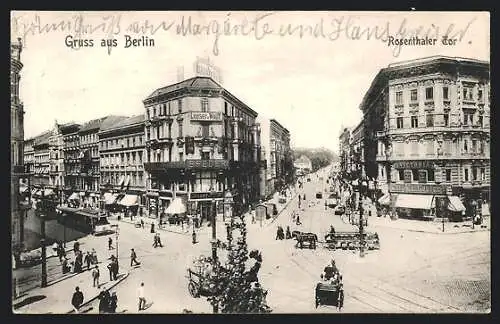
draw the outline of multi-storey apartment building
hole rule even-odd
[[[352,139],[351,136],[351,129],[346,127],[342,129],[339,138],[339,152],[340,166],[340,170],[345,177],[349,177],[351,173],[351,169],[352,165],[351,160],[352,149],[351,144]]]
[[[80,162],[79,137],[78,132],[81,126],[81,125],[74,123],[69,123],[59,127],[63,137],[63,147],[64,169],[64,196],[68,197],[74,193],[81,190],[83,186],[79,180],[80,168]]]
[[[32,185],[40,188],[44,188],[50,184],[50,160],[49,139],[52,133],[53,132],[49,130],[36,137],[33,144],[34,154],[34,172],[32,176]]]
[[[80,168],[79,179],[76,181],[83,186],[79,188],[84,195],[81,195],[83,203],[93,207],[98,207],[100,199],[100,165],[99,142],[99,138],[98,134],[101,128],[107,128],[112,126],[127,118],[124,116],[107,116],[89,121],[82,125],[78,132],[79,140],[79,156]]]
[[[24,141],[24,158],[23,158],[26,171],[30,174],[34,174],[34,151],[35,153],[33,146],[35,139],[36,138],[31,138]]]
[[[144,114],[128,118],[116,123],[101,128],[98,134],[99,138],[100,170],[101,178],[100,187],[107,204],[114,204],[119,199],[119,203],[126,207],[130,207],[130,212],[137,213],[137,206],[145,206],[146,180],[144,169],[145,148],[144,129]]]
[[[11,57],[10,61],[11,65],[10,72],[11,100],[11,147],[10,151],[11,155],[11,197],[10,201],[11,207],[11,238],[12,246],[17,248],[22,246],[24,239],[23,223],[25,206],[20,202],[23,200],[20,193],[20,184],[27,176],[23,163],[24,125],[24,106],[19,97],[20,79],[20,72],[23,66],[20,59],[22,48],[22,44],[20,38],[17,43],[11,44]]]
[[[371,109],[373,115],[379,115],[382,120],[381,127],[377,128],[377,123],[372,123],[370,131],[376,132],[378,136],[377,156],[379,185],[389,194],[380,199],[389,202],[402,213],[417,216],[451,217],[462,214],[469,216],[488,213],[490,178],[490,92],[489,63],[471,59],[444,57],[431,57],[391,65],[381,70],[373,82],[361,106],[365,116]]]
[[[56,122],[49,138],[49,162],[50,166],[49,177],[49,185],[58,191],[62,191],[64,184],[64,169],[63,146],[64,148],[63,136],[60,130],[60,125]]]
[[[145,135],[146,145],[145,168],[147,172],[147,208],[150,216],[156,216],[176,198],[182,200],[189,214],[199,213],[206,220],[212,213],[212,200],[217,201],[217,211],[223,212],[222,200],[225,191],[231,191],[237,205],[241,206],[257,200],[259,196],[259,171],[260,151],[255,120],[257,113],[209,77],[194,77],[155,91],[143,101],[146,110],[145,123]]]
[[[365,139],[364,135],[365,131],[364,119],[359,124],[352,129],[351,146],[351,175],[355,178],[366,177],[365,151]]]

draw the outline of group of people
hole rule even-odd
[[[110,280],[111,281],[117,280],[119,269],[118,258],[113,255],[112,254],[110,258],[110,262],[107,266],[109,272]]]
[[[84,253],[80,250],[80,246],[79,242],[75,242],[73,247],[74,257],[75,255],[74,261],[70,261],[67,256],[62,244],[58,245],[57,250],[58,255],[60,260],[63,274],[70,273],[79,273],[85,270],[90,270],[92,265],[96,265],[98,262],[97,255],[95,249],[92,249],[92,251],[87,251],[84,257]]]
[[[162,244],[159,232],[157,232],[154,234],[154,238],[153,247],[156,248],[159,246],[159,247],[163,247],[163,244]]]
[[[100,293],[97,298],[99,299],[99,313],[116,313],[118,299],[115,291],[110,294],[109,290],[107,290],[103,289]]]
[[[277,229],[276,238],[276,240],[291,239],[292,237],[291,233],[290,228],[288,225],[286,229],[286,234],[285,231],[284,232],[283,227],[279,225]]]

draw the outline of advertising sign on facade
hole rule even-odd
[[[186,167],[189,168],[194,169],[192,168],[201,169],[227,169],[229,165],[228,161],[227,160],[219,159],[212,159],[208,160],[186,160]]]
[[[393,163],[393,167],[396,169],[433,169],[434,167],[434,163],[430,161],[421,160],[418,160],[414,161],[397,161]]]
[[[191,112],[191,121],[222,121],[222,112]]]
[[[415,184],[407,183],[401,184],[393,183],[389,185],[389,192],[394,193],[404,193],[423,194],[446,195],[446,188],[445,186],[429,184]]]

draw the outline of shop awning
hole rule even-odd
[[[138,205],[138,199],[137,195],[126,194],[120,201],[119,204],[127,207],[132,206]]]
[[[122,176],[120,179],[119,184],[118,182],[118,186],[122,186],[125,180],[125,176]]]
[[[417,209],[430,210],[433,206],[434,200],[434,196],[430,195],[405,194],[404,194],[398,194],[395,204],[395,207],[404,208]]]
[[[378,202],[380,203],[378,204],[385,205],[390,205],[390,194],[385,194],[385,195],[380,198],[379,198]]]
[[[79,194],[76,192],[72,193],[68,198],[68,200],[79,200],[80,198]]]
[[[457,212],[461,212],[466,210],[465,206],[463,204],[460,199],[456,196],[448,196],[449,201],[448,208],[450,211]]]
[[[168,207],[165,212],[168,214],[181,214],[186,213],[186,207],[183,202],[182,199],[178,198],[175,198]]]
[[[124,181],[124,185],[126,188],[129,184],[131,179],[130,174],[128,177],[127,175],[125,182]]]
[[[117,194],[115,194],[107,192],[108,193],[104,193],[104,198],[105,204],[110,205],[114,204],[117,198]]]

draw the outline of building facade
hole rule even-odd
[[[100,176],[100,188],[103,197],[108,198],[107,193],[111,194],[112,199],[106,202],[111,205],[112,200],[118,200],[119,196],[127,196],[126,207],[132,207],[130,212],[137,213],[138,206],[145,206],[146,178],[144,169],[145,149],[144,126],[144,115],[138,115],[123,120],[117,123],[111,124],[100,129],[99,134]]]
[[[357,179],[361,177],[366,177],[365,150],[365,130],[364,119],[358,125],[354,127],[352,131],[351,146],[351,175],[353,179]]]
[[[49,139],[52,135],[52,131],[46,131],[34,139],[33,147],[34,151],[34,172],[31,181],[33,186],[39,188],[44,188],[50,185],[50,158]]]
[[[340,171],[346,178],[350,176],[352,167],[351,158],[352,151],[351,142],[352,141],[350,128],[342,128],[339,138],[339,151],[340,167]]]
[[[273,193],[282,188],[287,184],[291,183],[291,177],[293,177],[293,167],[292,156],[290,148],[290,132],[275,119],[270,120],[269,167],[270,178],[268,177],[267,189],[272,193]]]
[[[477,214],[489,214],[490,164],[490,90],[489,63],[470,59],[443,57],[432,57],[423,59],[394,64],[380,71],[367,94],[361,107],[366,115],[372,109],[383,118],[382,126],[370,130],[376,133],[378,140],[376,160],[378,164],[378,182],[382,190],[388,193],[390,204],[402,214],[418,217],[446,217],[473,216]]]
[[[149,216],[156,217],[176,198],[180,198],[186,206],[188,214],[199,214],[202,219],[208,219],[211,214],[212,200],[217,201],[217,211],[222,212],[222,200],[225,191],[231,191],[236,203],[241,206],[257,200],[259,196],[259,174],[260,146],[258,140],[258,127],[255,121],[258,114],[209,77],[194,77],[173,85],[158,89],[144,100],[145,113],[145,138],[146,144],[145,167],[147,174],[147,198],[146,205]]]
[[[63,146],[64,148],[63,136],[60,130],[60,125],[56,122],[53,129],[51,134],[48,139],[49,143],[49,184],[52,188],[57,190],[58,192],[62,190],[64,186],[64,167]]]
[[[80,162],[79,137],[78,132],[81,126],[81,125],[74,123],[69,123],[59,127],[63,138],[63,150],[64,172],[64,188],[63,192],[65,198],[70,197],[74,192],[79,191],[83,188],[83,184],[79,182],[80,166]]]
[[[21,203],[22,199],[20,189],[20,184],[27,176],[24,164],[24,150],[23,146],[24,142],[24,106],[20,98],[19,92],[20,88],[20,72],[23,66],[21,61],[22,44],[20,38],[17,43],[11,44],[10,75],[11,97],[11,154],[10,158],[11,162],[11,193],[10,197],[11,223],[11,239],[12,247],[17,248],[21,248],[24,240],[24,222],[25,206]]]

